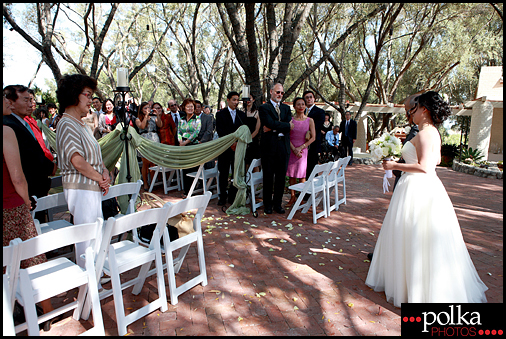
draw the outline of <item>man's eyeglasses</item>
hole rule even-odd
[[[286,93],[282,91],[275,91],[276,94],[279,94],[284,95]]]
[[[176,104],[172,104],[170,105],[169,106],[169,107],[178,106]]]

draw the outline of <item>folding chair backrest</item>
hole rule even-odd
[[[307,181],[309,185],[316,177],[318,179],[317,184],[319,185],[323,185],[326,178],[333,165],[332,161],[331,163],[326,163],[318,165],[315,165],[311,174]]]
[[[103,219],[98,217],[96,222],[84,224],[75,225],[52,231],[27,240],[20,243],[19,258],[20,260],[24,260],[66,246],[90,240],[96,239],[95,244],[95,248],[97,248],[97,244],[101,242]]]
[[[342,158],[342,165],[339,170],[337,174],[337,177],[341,177],[345,175],[344,174],[345,169],[349,162],[351,158],[351,156],[346,156],[348,157]]]
[[[33,197],[36,201],[36,208],[32,211],[31,212],[32,217],[35,221],[35,213],[41,211],[47,210],[51,208],[59,207],[64,206],[68,209],[67,205],[67,201],[66,201],[64,192],[54,194],[38,198],[34,196]]]
[[[4,290],[7,286],[7,292],[11,309],[12,310],[14,306],[16,289],[19,271],[20,266],[19,251],[19,244],[23,241],[19,238],[14,238],[16,239],[11,240],[9,246],[3,247],[3,267],[6,267],[6,272],[4,275],[4,279],[7,284],[4,288]]]
[[[261,166],[261,159],[253,159],[248,169],[248,172],[251,178],[251,174],[253,173],[254,168]],[[260,168],[260,172],[262,172],[262,168]]]
[[[191,210],[197,209],[195,220],[200,221],[206,209],[212,195],[211,192],[207,192],[203,195],[200,195],[191,197],[180,201],[174,204],[169,202],[163,206],[171,209],[170,210],[167,218],[170,218],[179,214],[184,213]],[[195,222],[194,225],[195,228]]]
[[[133,212],[135,207],[135,202],[139,194],[140,188],[142,185],[142,180],[138,180],[137,182],[131,183],[124,183],[115,185],[110,187],[108,194],[102,197],[102,201],[112,198],[121,196],[126,195],[132,195],[129,201],[129,205],[126,214],[129,214]]]

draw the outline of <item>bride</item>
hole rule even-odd
[[[436,92],[430,91],[415,98],[415,105],[408,111],[408,115],[413,117],[413,122],[419,126],[419,133],[404,145],[401,155],[407,163],[399,163],[392,161],[383,161],[384,170],[399,170],[403,172],[394,192],[377,241],[367,278],[365,283],[376,291],[385,291],[387,301],[398,307],[403,303],[471,303],[486,302],[486,297],[484,292],[488,289],[479,277],[467,250],[453,206],[443,185],[437,175],[435,169],[441,159],[440,153],[441,141],[439,133],[435,125],[441,124],[451,113],[449,106]]]

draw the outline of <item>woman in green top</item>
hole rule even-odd
[[[194,115],[195,105],[194,99],[186,98],[181,105],[182,111],[180,114],[181,118],[178,125],[178,130],[177,132],[179,144],[181,146],[193,145],[198,143],[197,138],[200,132],[201,124],[200,116]],[[185,174],[197,171],[199,166],[195,167],[186,169],[183,170],[184,190],[183,199],[185,199],[193,182],[193,179]]]

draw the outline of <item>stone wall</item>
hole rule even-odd
[[[452,168],[453,170],[481,177],[491,178],[498,179],[503,179],[503,172],[497,167],[491,166],[490,165],[488,169],[484,168],[477,167],[463,163],[461,163],[454,159]]]

